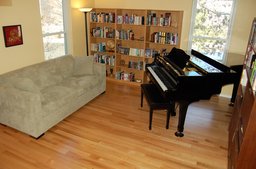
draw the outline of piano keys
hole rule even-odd
[[[174,102],[179,103],[179,120],[177,130],[178,131],[174,134],[178,137],[183,137],[184,126],[187,110],[190,103],[201,100],[206,100],[210,99],[212,95],[219,94],[221,91],[223,85],[230,84],[234,83],[239,81],[241,75],[235,71],[228,67],[198,52],[192,49],[191,56],[187,55],[182,49],[173,48],[169,55],[163,57],[159,56],[155,57],[154,62],[146,65],[146,73],[152,83],[154,83],[157,87],[162,96],[170,100],[170,102]]]

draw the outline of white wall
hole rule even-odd
[[[22,25],[23,39],[23,45],[11,47],[6,48],[4,44],[2,30],[0,32],[0,74],[20,68],[25,66],[44,61],[43,43],[42,38],[41,22],[39,6],[39,0],[0,0],[0,29],[4,26],[11,25],[15,25],[19,24]],[[67,13],[68,20],[67,24],[68,28],[68,34],[67,38],[68,44],[68,53],[77,56],[85,55],[85,31],[84,14],[78,10],[81,7],[94,7],[94,0],[89,1],[79,0],[67,0],[68,15]]]
[[[86,55],[85,30],[85,17],[84,13],[79,11],[79,8],[84,7],[94,7],[94,0],[87,1],[81,0],[70,0],[69,9],[69,13],[68,28],[69,32],[68,43],[68,51],[75,56],[81,56]]]
[[[43,61],[44,59],[42,39],[40,18],[39,7],[39,0],[5,0],[6,4],[10,4],[8,5],[0,4],[0,47],[0,74],[22,67]],[[23,45],[15,46],[6,48],[4,43],[4,39],[2,31],[2,26],[16,25],[19,24],[22,26],[23,40]]]

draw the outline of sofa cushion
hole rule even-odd
[[[92,75],[93,73],[93,57],[90,57],[87,56],[83,57],[76,57],[74,61],[74,68],[73,75],[75,76]]]
[[[96,75],[88,75],[84,76],[74,76],[69,78],[68,80],[71,82],[77,84],[75,85],[83,88],[87,90],[87,89],[91,89],[98,85],[100,82],[100,78]]]
[[[46,88],[41,91],[43,97],[42,102],[42,107],[45,111],[46,114],[43,116],[49,115],[48,112],[53,112],[57,110],[59,108],[71,102],[72,101],[76,100],[79,94],[79,90],[72,88],[71,88],[64,86],[57,85],[55,86],[51,86]]]
[[[37,76],[38,77],[34,77],[34,82],[40,89],[41,90],[49,86],[55,85],[56,84],[62,81],[62,77],[61,75],[53,74],[52,74],[48,72],[39,72]]]

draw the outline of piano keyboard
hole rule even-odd
[[[163,83],[154,71],[151,67],[147,67],[147,68],[151,74],[155,79],[161,88],[164,92],[168,90],[164,83]]]

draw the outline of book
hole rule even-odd
[[[253,86],[254,82],[255,84],[256,78],[256,63],[254,60],[253,65],[253,66],[250,78],[250,82],[253,88]],[[255,90],[254,88],[253,90]]]

